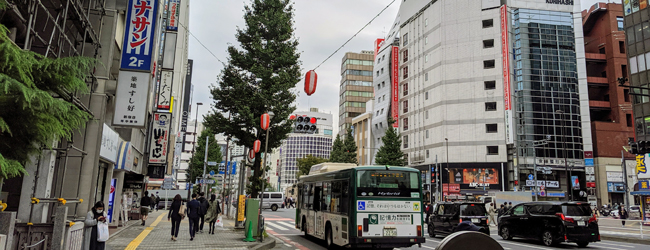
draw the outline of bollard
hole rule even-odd
[[[253,238],[252,234],[253,236],[252,227],[252,223],[253,222],[249,221],[249,224],[246,237],[243,241],[246,242],[252,242],[257,241]]]

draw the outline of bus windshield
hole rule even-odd
[[[365,170],[357,172],[357,196],[382,196],[405,197],[420,198],[419,181],[418,183],[419,174],[414,172],[393,171],[387,170]]]

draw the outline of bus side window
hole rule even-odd
[[[342,196],[341,189],[341,181],[336,181],[332,183],[332,196],[331,203],[330,208],[331,206],[331,211],[335,213],[339,213],[341,212],[340,208],[341,200],[341,194]]]
[[[309,184],[308,188],[307,209],[312,208],[314,196],[314,186],[313,184]]]
[[[341,214],[346,215],[347,215],[349,210],[350,198],[351,198],[349,192],[349,185],[348,181],[344,181],[342,182],[341,191],[342,194],[341,199],[341,203],[340,208]]]
[[[331,189],[332,187],[330,182],[325,182],[327,183],[323,183],[323,196],[322,200],[324,201],[322,205],[321,204],[322,211],[330,211],[331,197]]]
[[[312,207],[314,211],[320,211],[322,198],[322,186],[315,186],[314,188],[313,207]]]

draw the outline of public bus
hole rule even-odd
[[[339,246],[348,246],[354,248],[384,248],[389,249],[419,245],[425,242],[423,235],[423,210],[421,178],[419,170],[411,168],[387,166],[357,166],[353,164],[333,163],[325,163],[312,166],[309,175],[301,176],[298,183],[298,194],[295,226],[307,235],[324,240],[330,249]]]

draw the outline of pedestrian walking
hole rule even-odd
[[[184,212],[181,208],[183,205],[182,199],[180,194],[177,194],[173,199],[168,215],[168,221],[172,220],[171,221],[172,225],[171,230],[171,240],[175,241],[177,240],[180,224],[184,216],[183,214]]]
[[[199,231],[201,233],[203,233],[203,231],[205,216],[210,205],[210,204],[204,196],[205,194],[204,192],[200,192],[198,200],[200,204],[199,214],[200,218],[200,222]]]
[[[85,240],[84,245],[86,246],[85,249],[94,250],[105,250],[105,242],[98,242],[98,228],[97,226],[99,222],[105,222],[107,214],[104,210],[104,204],[102,201],[98,201],[91,209],[87,214],[86,220],[84,222],[85,230],[84,235]]]
[[[155,209],[157,212],[160,204],[161,199],[159,195],[158,196],[158,192],[156,192],[156,200],[155,205],[156,203],[155,208]],[[165,209],[167,209],[166,206]]]
[[[294,197],[290,197],[290,203],[291,207],[296,208],[295,206],[295,202],[293,198]]]
[[[508,210],[512,209],[512,202],[508,202],[507,210],[510,211]]]
[[[147,220],[149,212],[149,208],[151,205],[152,201],[150,197],[148,195],[148,191],[145,191],[145,193],[143,197],[141,198],[140,203],[140,209],[142,224],[140,225],[145,226],[146,218]]]
[[[152,192],[150,199],[151,198],[152,203],[151,203],[150,207],[150,211],[152,211],[156,208],[157,204],[157,201],[155,196]]]
[[[501,217],[506,211],[506,209],[505,205],[502,204],[498,210],[497,211],[497,219]]]
[[[488,211],[488,212],[490,218],[490,222],[493,222],[495,226],[498,226],[497,221],[495,218],[495,213],[496,215],[497,211],[495,207],[494,203],[491,202],[487,205],[489,206]],[[489,224],[488,225],[489,227]]]
[[[187,215],[189,222],[189,228],[191,239],[190,238],[191,242],[194,238],[196,233],[199,229],[199,221],[200,217],[199,213],[200,207],[200,203],[197,199],[197,194],[192,194],[192,200],[187,203]]]
[[[626,220],[628,216],[626,209],[622,206],[619,206],[619,216],[621,220],[622,226],[623,227],[625,227]]]
[[[429,224],[429,219],[433,211],[433,207],[431,203],[427,201],[426,204],[425,209],[425,213],[426,217],[425,218],[425,223]]]
[[[215,224],[218,218],[222,213],[221,207],[218,200],[216,200],[216,195],[212,193],[210,200],[210,205],[207,211],[205,218],[207,220],[209,229],[209,234],[214,234],[215,226]]]

